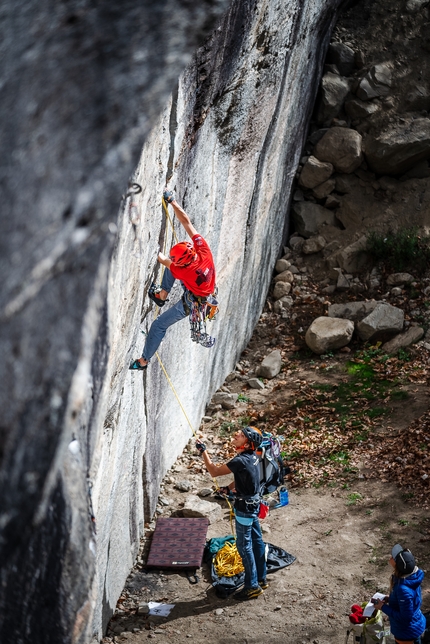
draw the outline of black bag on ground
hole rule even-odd
[[[244,571],[231,577],[219,577],[215,571],[214,562],[214,556],[210,559],[212,585],[215,587],[216,595],[220,598],[227,598],[243,585],[245,576]],[[297,559],[281,548],[268,543],[266,543],[266,557],[267,573],[269,574],[292,564]],[[209,550],[211,539],[207,544],[206,548]]]

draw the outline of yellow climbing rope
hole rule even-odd
[[[213,560],[215,572],[220,577],[230,577],[240,573],[240,572],[244,571],[243,563],[237,549],[236,542],[227,542],[216,554]]]

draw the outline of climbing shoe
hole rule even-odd
[[[240,601],[244,601],[254,599],[263,594],[263,590],[259,585],[255,588],[251,588],[247,589],[243,588],[241,591],[237,592],[233,595],[233,598]]]
[[[139,363],[138,358],[131,363],[130,364],[129,369],[131,370],[135,370],[142,371],[147,369],[148,364],[147,364],[143,366]]]
[[[160,289],[162,288],[154,283],[152,283],[150,288],[149,289],[148,293],[148,297],[157,304],[160,308],[164,306],[165,302],[169,300],[168,299],[164,300],[160,299],[158,295],[162,289]]]
[[[259,580],[258,584],[262,590],[266,590],[269,586],[267,579],[262,579],[264,580]]]
[[[163,197],[167,204],[168,203],[172,203],[172,202],[174,199],[174,195],[172,191],[166,191],[163,193]]]

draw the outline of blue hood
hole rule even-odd
[[[401,582],[409,587],[414,590],[418,588],[421,584],[423,580],[424,576],[424,572],[420,569],[418,569],[418,570],[405,578],[402,579]]]

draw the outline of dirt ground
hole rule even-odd
[[[145,571],[145,563],[155,523],[148,524],[138,560],[126,584],[104,642],[129,642],[140,644],[150,638],[161,643],[194,641],[215,644],[267,642],[277,644],[288,640],[296,644],[344,644],[351,604],[368,600],[375,591],[387,592],[390,572],[388,560],[392,546],[399,542],[413,551],[420,567],[425,571],[430,568],[430,517],[428,511],[428,492],[424,495],[425,505],[413,495],[422,481],[420,472],[405,485],[398,487],[386,478],[392,463],[375,450],[390,437],[399,443],[399,454],[404,454],[403,441],[410,429],[429,409],[429,397],[426,367],[430,361],[429,352],[423,348],[411,350],[411,361],[403,363],[395,360],[388,369],[397,369],[396,389],[402,388],[407,397],[395,401],[385,391],[387,412],[372,419],[366,415],[368,437],[351,444],[348,428],[344,427],[345,452],[349,449],[348,461],[323,466],[314,453],[307,459],[308,438],[312,431],[306,424],[312,415],[313,396],[306,397],[315,386],[335,387],[347,380],[344,366],[362,351],[362,347],[352,345],[350,352],[318,357],[305,350],[301,330],[310,315],[305,307],[296,306],[297,317],[285,327],[283,320],[271,311],[270,299],[251,340],[236,368],[221,389],[241,395],[233,410],[216,409],[203,419],[199,432],[215,461],[222,462],[231,457],[230,437],[238,426],[249,419],[260,428],[285,434],[285,451],[293,449],[287,437],[303,424],[302,442],[303,454],[289,461],[294,470],[287,479],[290,501],[288,506],[270,511],[262,526],[265,541],[281,547],[297,558],[292,565],[269,576],[270,586],[259,599],[243,603],[217,597],[211,584],[209,567],[205,564],[198,572],[199,582],[192,586],[183,573]],[[212,480],[203,467],[192,440],[164,479],[156,516],[180,516],[186,498],[212,486]],[[280,349],[283,359],[282,371],[260,390],[250,388],[247,382],[264,355],[273,349]],[[209,525],[207,538],[231,534],[227,504],[211,495],[204,499],[222,507],[223,518]],[[174,604],[171,614],[165,618],[139,614],[139,604],[151,601]],[[333,431],[340,414],[327,412],[323,433]],[[430,610],[430,577],[426,577],[423,586],[423,610]],[[316,448],[322,457],[325,438],[322,433]],[[184,481],[189,483],[188,491],[180,491],[177,486]],[[228,483],[228,476],[218,480],[221,485]],[[328,472],[326,479],[320,479],[324,469]],[[302,395],[305,406],[297,406]],[[317,409],[324,409],[317,399]],[[374,408],[380,401],[370,401]]]
[[[282,547],[298,558],[292,565],[269,576],[270,586],[258,600],[241,603],[231,599],[218,599],[211,584],[207,565],[198,572],[200,579],[197,585],[191,585],[184,574],[134,571],[128,581],[111,628],[119,632],[111,641],[140,643],[155,637],[159,643],[192,641],[218,644],[266,642],[279,644],[284,642],[324,644],[344,644],[350,605],[368,600],[375,591],[387,592],[389,577],[388,558],[392,545],[399,542],[410,547],[424,571],[429,565],[428,538],[429,519],[423,512],[405,502],[399,490],[390,484],[357,481],[351,489],[363,496],[359,503],[348,505],[348,490],[304,489],[290,491],[290,505],[271,511],[269,517],[262,522],[266,541]],[[139,602],[157,601],[176,605],[167,619],[135,615]],[[230,525],[227,510],[223,519],[209,526],[208,538],[230,534]],[[423,586],[424,608],[430,610],[430,585],[427,577]],[[181,493],[176,493],[179,504]]]

